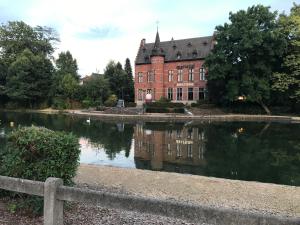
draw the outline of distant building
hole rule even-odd
[[[206,78],[207,74],[203,65],[205,57],[209,54],[213,47],[213,36],[176,40],[160,42],[159,34],[157,31],[155,42],[153,43],[146,43],[145,39],[142,38],[135,62],[135,102],[139,105],[143,104],[144,101],[147,94],[151,94],[152,100],[156,101],[163,97],[167,98],[174,102],[191,103],[206,97]]]
[[[103,74],[95,73],[90,74],[92,75],[86,75],[85,77],[81,78],[80,77],[79,84],[82,85],[89,80],[94,76],[103,76]]]

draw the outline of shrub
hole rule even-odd
[[[92,101],[89,99],[84,99],[82,102],[82,104],[84,108],[88,108],[92,106]]]
[[[72,179],[75,175],[77,167],[79,164],[79,154],[80,152],[78,140],[73,134],[69,134],[62,132],[57,132],[44,128],[32,126],[33,127],[20,127],[9,135],[7,146],[0,156],[0,175],[15,177],[44,182],[49,177],[53,177],[62,178],[65,185],[72,185]],[[41,198],[22,194],[9,193],[11,197],[21,196],[21,199],[25,201],[20,205],[34,213],[38,213],[42,211],[43,201]]]
[[[166,103],[171,102],[171,100],[163,96],[157,101],[161,103]]]
[[[117,102],[117,100],[118,100],[116,95],[110,95],[106,101],[104,103],[105,106],[110,107],[116,106]]]
[[[136,107],[136,103],[134,102],[125,102],[125,107]]]
[[[57,109],[61,110],[62,109],[66,109],[67,107],[65,100],[64,100],[61,98],[53,98],[52,103],[52,107],[53,109]]]
[[[149,103],[146,103],[145,106],[148,107],[163,108],[177,108],[184,107],[186,106],[182,103],[165,102],[164,102],[153,102]]]

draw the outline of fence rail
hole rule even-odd
[[[80,188],[63,186],[62,180],[58,178],[49,178],[44,182],[34,181],[10,177],[0,176],[0,189],[4,189],[10,191],[19,192],[44,197],[44,225],[63,225],[63,201],[91,203],[98,204],[105,207],[114,208],[137,211],[144,213],[148,213],[183,219],[193,222],[199,222],[211,224],[249,224],[253,225],[258,224],[266,224],[281,225],[285,224],[300,225],[300,218],[291,218],[267,215],[259,213],[254,213],[229,209],[223,209],[198,205],[184,203],[180,203],[172,201],[152,199],[128,195],[124,195],[113,193]]]

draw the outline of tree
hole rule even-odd
[[[15,100],[19,93],[12,93],[12,83],[9,84],[9,90],[6,90],[6,84],[9,79],[11,83],[12,77],[8,78],[8,73],[10,67],[20,66],[21,61],[25,62],[20,55],[26,58],[24,52],[26,49],[30,52],[35,56],[38,56],[40,61],[46,63],[42,65],[49,67],[45,72],[45,76],[49,76],[48,72],[53,69],[50,67],[49,62],[52,63],[48,59],[52,59],[52,54],[55,49],[55,45],[59,40],[57,33],[52,28],[39,26],[32,27],[21,21],[13,21],[8,23],[0,25],[0,94],[1,102],[7,101],[7,97],[6,93],[9,93],[11,97]],[[33,73],[40,69],[32,68]],[[30,73],[30,68],[26,68],[27,72]],[[39,65],[32,64],[35,67],[39,67]],[[32,58],[28,53],[27,51],[26,55]],[[16,89],[18,84],[14,84]],[[14,66],[11,64],[17,62]],[[20,87],[18,91],[22,91]],[[48,88],[44,89],[48,91]],[[39,71],[42,72],[43,70]]]
[[[79,81],[78,68],[78,67],[76,59],[73,59],[73,57],[69,50],[65,52],[62,52],[60,53],[58,59],[54,62],[56,62],[57,72],[60,75],[64,75],[68,74],[72,75],[75,79],[75,80]]]
[[[230,13],[229,19],[231,23],[226,23],[222,26],[216,26],[215,38],[216,44],[212,52],[206,59],[205,64],[209,71],[208,82],[209,93],[211,100],[217,103],[229,103],[237,101],[239,96],[243,96],[243,99],[247,102],[255,102],[262,106],[269,115],[271,113],[266,104],[270,98],[272,72],[277,70],[280,64],[282,55],[286,47],[286,41],[283,35],[278,28],[276,18],[277,12],[269,12],[269,7],[265,7],[261,5],[248,7],[247,11],[241,10],[236,13]]]
[[[126,98],[124,99],[130,102],[133,102],[134,100],[134,86],[132,70],[131,64],[129,58],[126,58],[125,64],[125,68],[124,69],[127,75],[127,86],[125,94]]]
[[[68,99],[68,100],[74,98],[74,96],[76,92],[78,89],[79,84],[78,83],[73,76],[69,73],[64,75],[62,80],[61,81],[60,86],[63,91],[63,93],[64,97]]]
[[[75,85],[77,88],[79,81],[78,68],[77,61],[73,57],[69,51],[59,53],[58,59],[55,62],[57,70],[56,71],[53,77],[53,79],[51,91],[51,95],[59,97],[60,96],[66,98],[73,98],[74,96],[74,92],[71,97],[71,95],[66,93],[66,91],[63,86],[66,85],[67,80],[68,81],[72,83],[68,84],[69,88],[70,87]],[[75,84],[74,82],[76,82],[76,86]],[[65,79],[65,81],[62,80]],[[61,85],[63,83],[65,84]]]
[[[274,72],[272,89],[281,93],[279,94],[287,94],[290,99],[294,102],[300,102],[300,5],[293,4],[295,5],[292,8],[289,16],[282,14],[279,19],[279,24],[281,32],[284,33],[286,38],[288,42],[288,48],[287,52],[284,57],[284,60],[282,66],[282,70],[275,73]]]
[[[126,72],[122,69],[122,65],[118,62],[118,63],[113,62],[115,61],[110,61],[107,65],[104,72],[104,77],[108,80],[110,87],[111,92],[117,96],[119,98],[120,98],[124,99],[124,95],[127,85],[127,76]]]
[[[83,88],[85,93],[85,98],[90,99],[94,102],[96,102],[103,103],[108,97],[110,93],[109,84],[108,80],[103,77],[105,76],[101,75],[97,75],[99,74],[95,75],[91,75],[93,76],[83,84]]]
[[[39,26],[32,27],[21,21],[11,21],[6,24],[0,26],[0,45],[1,57],[7,61],[5,62],[11,63],[16,59],[17,55],[22,53],[25,49],[29,49],[33,54],[43,54],[50,57],[55,50],[54,46],[59,40],[57,33],[52,28]]]
[[[11,99],[21,103],[29,104],[32,109],[34,103],[39,102],[45,100],[49,97],[49,89],[50,89],[53,71],[53,67],[51,61],[43,55],[34,55],[29,49],[25,49],[21,54],[17,56],[16,60],[9,66],[8,71],[7,81],[5,89],[5,92],[8,96]]]

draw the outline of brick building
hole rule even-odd
[[[176,40],[160,42],[159,33],[157,32],[154,43],[146,43],[145,39],[142,39],[140,45],[135,62],[135,102],[139,105],[144,103],[146,94],[151,94],[152,100],[156,101],[163,97],[167,98],[175,102],[191,103],[206,97],[206,76],[207,74],[203,66],[205,57],[209,54],[213,47],[213,36]]]

